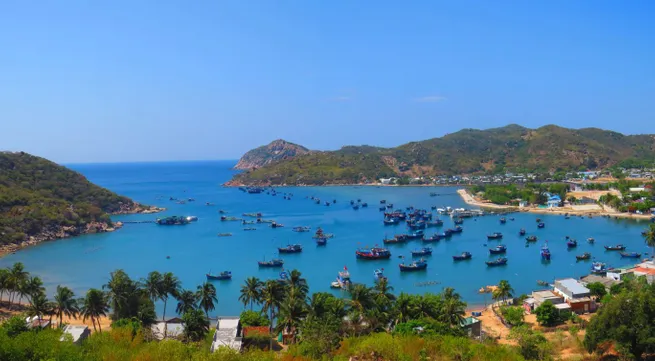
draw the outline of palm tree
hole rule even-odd
[[[0,269],[0,304],[2,301],[3,295],[5,291],[8,291],[9,285],[9,280],[8,282],[9,276],[9,271],[6,269]]]
[[[513,298],[512,294],[514,291],[513,289],[507,280],[501,280],[498,285],[496,289],[492,292],[492,297],[496,300],[502,299],[503,300],[503,304],[505,304],[507,298]]]
[[[441,304],[440,317],[440,321],[441,321],[454,327],[459,327],[464,319],[466,307],[466,303],[462,301],[460,295],[455,292],[452,288],[449,287],[444,290]]]
[[[294,289],[296,295],[302,299],[305,299],[309,290],[307,280],[301,277],[301,272],[295,269],[290,272],[288,281],[287,282],[287,286]]]
[[[112,319],[117,320],[123,318],[135,317],[138,312],[138,299],[141,295],[137,283],[130,278],[123,270],[120,269],[110,273],[110,281],[102,287],[107,290],[107,295],[108,299],[111,303],[112,313]]]
[[[655,260],[655,223],[653,223],[649,225],[649,226],[642,234],[647,245],[653,249],[653,251],[650,255],[654,258],[652,259]]]
[[[312,294],[308,307],[308,311],[309,315],[317,317],[323,317],[328,311],[329,306],[330,308],[330,303],[335,297],[331,294],[323,292],[317,292]]]
[[[178,293],[176,298],[178,301],[176,308],[176,314],[182,315],[191,310],[196,309],[196,305],[198,301],[198,299],[195,293],[189,290],[184,290]]]
[[[354,284],[350,289],[350,297],[351,295],[350,303],[351,307],[361,313],[366,309],[372,307],[374,303],[373,298],[373,294],[370,288],[363,284]]]
[[[193,309],[186,312],[182,317],[185,326],[183,331],[184,335],[187,340],[195,342],[203,340],[209,329],[210,322],[202,311]]]
[[[204,310],[208,319],[208,312],[215,310],[215,305],[218,301],[216,289],[214,285],[206,281],[203,285],[198,286],[196,294],[200,307],[200,308]]]
[[[71,317],[76,319],[79,312],[77,301],[74,297],[73,291],[67,287],[57,286],[56,292],[54,297],[55,301],[55,308],[54,310],[59,320],[59,325],[63,324],[62,323],[63,316]]]
[[[164,321],[165,319],[166,308],[168,297],[177,295],[181,287],[181,283],[177,277],[170,272],[165,272],[162,277],[160,299],[164,302],[163,317]]]
[[[303,298],[301,298],[296,295],[291,295],[282,302],[279,313],[277,326],[275,327],[276,332],[281,332],[285,331],[293,335],[292,338],[292,343],[295,342],[297,331],[302,321],[307,316],[307,306]],[[289,289],[291,293],[298,292],[295,288],[291,287]]]
[[[416,297],[415,310],[418,317],[425,317],[429,318],[438,319],[440,315],[441,309],[441,305],[443,301],[441,295],[425,294],[426,295]]]
[[[396,319],[396,324],[405,322],[409,321],[412,316],[416,313],[416,307],[415,296],[410,295],[405,293],[401,293],[394,304]]]
[[[244,307],[250,303],[250,310],[254,309],[253,308],[253,303],[259,303],[260,299],[261,289],[263,284],[258,278],[254,277],[250,277],[246,279],[244,284],[241,288],[239,299],[244,305]]]
[[[81,313],[84,322],[89,317],[91,320],[95,331],[96,329],[96,321],[100,332],[102,332],[99,318],[106,315],[109,310],[109,306],[107,296],[103,291],[96,289],[90,289],[82,301],[82,306]]]
[[[141,285],[144,291],[149,298],[154,302],[162,297],[163,279],[162,275],[156,271],[151,271],[146,278],[141,281]]]
[[[387,278],[381,278],[376,284],[373,289],[377,303],[389,303],[397,298],[391,293],[394,289],[391,285],[390,287]]]
[[[284,298],[284,288],[278,281],[274,280],[267,280],[264,284],[261,290],[261,294],[262,310],[263,313],[268,313],[270,322],[269,332],[272,332],[273,328],[275,313],[280,306]],[[272,350],[272,339],[270,347]]]
[[[11,293],[9,303],[10,309],[15,297],[15,296],[21,292],[22,285],[23,285],[29,276],[28,272],[24,270],[24,265],[20,262],[16,262],[12,267],[8,269],[8,273],[9,272],[7,281],[8,283],[8,289]]]
[[[44,289],[42,280],[39,277],[35,276],[27,279],[23,285],[23,293],[31,299],[34,295],[39,294],[45,292],[45,287]]]
[[[42,319],[43,315],[47,315],[51,313],[53,304],[49,302],[44,292],[40,292],[31,295],[30,302],[28,307],[27,312],[29,316],[37,316],[40,322]]]

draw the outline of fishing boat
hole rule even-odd
[[[463,252],[459,255],[456,255],[452,256],[452,257],[454,261],[467,260],[472,258],[472,254],[469,252]]]
[[[438,193],[432,192],[429,194],[431,198],[432,197],[438,196]]]
[[[186,218],[188,217],[180,216],[169,216],[171,217],[157,218],[155,223],[159,225],[185,225],[191,222]]]
[[[218,274],[212,274],[211,271],[210,272],[206,274],[207,281],[208,280],[229,280],[233,277],[231,271],[225,271],[221,272]]]
[[[411,230],[415,230],[424,229],[426,228],[426,223],[423,221],[408,221],[407,227]]]
[[[261,212],[258,212],[254,213],[243,213],[242,216],[247,217],[260,218],[262,217],[262,213]]]
[[[502,257],[492,261],[487,261],[485,262],[489,267],[506,265],[507,263],[507,258]]]
[[[374,270],[374,277],[375,281],[379,281],[385,279],[387,279],[387,277],[383,275],[384,269],[382,268],[380,269],[378,269]]]
[[[399,219],[397,218],[385,218],[383,221],[383,223],[385,226],[398,225],[399,223]]]
[[[368,207],[368,204],[364,202],[364,203],[361,204],[361,207],[364,208]]]
[[[591,237],[589,238],[587,238],[587,242],[593,244],[595,241],[595,239]]]
[[[545,223],[542,222],[537,224],[537,228],[541,228],[540,229],[545,227]]]
[[[430,247],[422,247],[424,248],[416,249],[411,251],[412,256],[421,256],[432,255],[432,253],[433,249]]]
[[[567,241],[567,248],[576,248],[578,244],[576,239],[569,239],[571,240]]]
[[[258,265],[261,267],[282,267],[284,263],[285,262],[281,259],[273,259],[269,261],[258,261]]]
[[[280,228],[284,227],[284,225],[276,222],[272,222],[270,225],[271,228]]]
[[[330,206],[331,203],[327,201],[325,201],[324,204],[326,206]]]
[[[222,209],[218,211],[220,215],[221,214],[225,214],[228,212],[226,210],[222,210]]]
[[[384,211],[386,210],[386,207],[382,206],[380,208],[379,206],[379,211],[383,212]]]
[[[460,225],[464,223],[464,219],[460,217],[453,219],[455,225]]]
[[[538,240],[537,236],[532,235],[530,236],[529,236],[525,238],[527,242],[536,242]]]
[[[329,233],[324,233],[324,232],[321,227],[319,227],[316,232],[314,236],[311,238],[317,239],[321,238],[325,238],[329,239],[334,237],[334,235]]]
[[[526,230],[522,228],[521,228],[519,232],[520,237],[521,236],[524,236],[526,234]]]
[[[405,236],[408,240],[417,239],[422,239],[424,235],[424,232],[420,230],[418,230],[416,231],[405,235]]]
[[[505,217],[501,217],[499,221],[500,221],[500,224],[504,224],[506,223],[506,219]]]
[[[618,244],[614,246],[604,246],[604,248],[608,251],[622,251],[626,249],[626,246],[625,246],[621,244]]]
[[[443,221],[439,219],[437,219],[432,221],[426,222],[427,227],[438,227],[443,226]]]
[[[536,223],[540,223],[541,221],[541,219],[540,218],[536,218]]]
[[[232,236],[232,233],[220,233],[219,232],[218,237],[227,237]]]
[[[510,217],[509,220],[511,221],[515,221],[515,218],[514,217]]]
[[[414,261],[407,265],[403,263],[399,264],[400,271],[403,272],[419,271],[428,269],[427,268],[427,262],[423,259],[419,259],[421,260]]]
[[[297,226],[292,229],[292,231],[297,232],[309,232],[311,229],[311,227],[307,226]]]
[[[501,254],[506,253],[507,249],[506,246],[502,245],[498,245],[498,246],[489,249],[489,253],[492,254]]]
[[[448,229],[452,232],[450,233],[462,233],[463,231],[463,227],[459,226],[455,226],[456,227],[452,229]]]
[[[198,221],[198,217],[196,216],[187,216],[186,219],[188,222],[194,222]]]
[[[543,260],[545,260],[550,261],[551,257],[551,254],[547,244],[546,242],[542,248],[540,253]]]
[[[221,216],[220,219],[222,221],[238,221],[242,219],[236,218],[238,217],[228,216]]]
[[[356,250],[356,259],[373,260],[388,259],[391,257],[391,253],[388,249],[384,248],[376,247],[371,248],[364,248]]]
[[[386,200],[382,199],[384,200],[380,200],[380,204],[386,204]]]
[[[319,238],[317,239],[316,240],[316,244],[319,246],[325,246],[327,243],[327,238]]]
[[[592,262],[591,273],[596,274],[602,274],[607,272],[608,270],[607,266],[605,263],[601,262],[594,262],[593,264]]]
[[[258,229],[256,228],[251,227],[247,228],[243,228],[244,231],[254,231]]]
[[[358,210],[360,206],[357,204],[352,206],[353,210]]]
[[[538,279],[537,284],[540,286],[549,286],[549,283],[545,281],[539,280]]]
[[[288,245],[285,247],[278,247],[279,254],[280,253],[298,253],[302,252],[302,245],[298,244],[294,244],[292,245]]]
[[[586,252],[581,255],[576,255],[576,259],[579,260],[587,260],[591,258],[591,254],[587,252]]]
[[[253,221],[250,221],[242,220],[242,225],[254,224],[257,222]]]
[[[423,238],[423,242],[426,243],[437,242],[441,240],[445,236],[442,234],[435,234],[431,236],[426,238]]]
[[[394,244],[403,243],[407,242],[407,239],[405,235],[397,235],[390,239],[385,238],[383,239],[383,243],[386,244]]]
[[[490,239],[502,239],[503,237],[502,233],[498,232],[495,232],[487,236],[487,238]]]
[[[621,257],[628,258],[640,258],[642,254],[641,253],[633,252],[620,252]]]

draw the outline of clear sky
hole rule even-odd
[[[233,0],[187,1],[140,0],[82,1],[57,0],[32,1],[10,0],[0,3],[0,149],[27,151],[60,162],[93,162],[210,159],[235,159],[251,148],[282,138],[316,149],[335,149],[345,144],[395,145],[439,136],[465,128],[489,128],[515,123],[530,127],[553,124],[576,128],[594,126],[629,133],[655,133],[655,1],[550,0],[546,1],[382,1]]]

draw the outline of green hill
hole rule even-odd
[[[571,129],[550,125],[535,129],[530,129],[517,125],[509,125],[504,127],[484,130],[466,129],[438,138],[409,143],[393,148],[385,148],[348,146],[336,151],[311,153],[273,162],[265,166],[236,175],[228,185],[253,184],[305,184],[310,185],[359,183],[389,176],[425,176],[449,174],[478,174],[511,171],[540,172],[561,170],[600,169],[626,161],[655,159],[655,137],[651,135],[625,135],[615,132],[595,128]]]
[[[81,174],[42,158],[23,153],[0,152],[0,244],[19,243],[27,241],[35,242],[95,231],[102,231],[112,227],[108,213],[129,213],[146,209],[133,201],[91,183]]]

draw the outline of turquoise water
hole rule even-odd
[[[597,259],[616,267],[632,264],[634,260],[621,258],[618,252],[604,252],[603,245],[622,243],[628,246],[628,251],[649,252],[640,235],[646,223],[602,218],[585,219],[533,214],[514,214],[515,220],[499,225],[499,216],[487,216],[465,220],[463,233],[430,245],[435,249],[426,272],[400,273],[398,269],[399,255],[410,257],[410,250],[422,246],[420,241],[390,246],[393,258],[383,261],[363,261],[355,259],[355,248],[381,244],[384,237],[404,232],[405,226],[384,227],[378,201],[384,199],[398,207],[428,208],[432,206],[466,207],[454,187],[292,187],[279,190],[295,194],[292,200],[285,200],[281,195],[247,194],[235,188],[224,188],[220,185],[231,177],[233,162],[205,162],[106,164],[75,165],[71,167],[87,176],[91,181],[141,202],[169,208],[163,215],[196,215],[200,221],[188,225],[164,227],[151,224],[126,224],[123,229],[110,233],[84,236],[40,244],[0,259],[2,268],[20,260],[29,271],[43,278],[50,296],[58,283],[72,287],[79,296],[89,287],[99,287],[108,281],[109,272],[121,267],[134,278],[144,277],[151,270],[174,272],[182,281],[184,287],[192,289],[205,280],[205,272],[233,271],[233,281],[215,281],[219,296],[219,303],[214,315],[236,315],[243,309],[237,298],[244,279],[251,276],[267,279],[278,278],[279,269],[259,269],[256,261],[277,256],[276,247],[290,243],[304,244],[303,253],[283,256],[286,269],[299,269],[308,280],[312,291],[329,291],[339,295],[341,291],[330,290],[329,285],[344,266],[349,268],[353,281],[373,285],[373,270],[383,268],[396,292],[422,293],[439,291],[446,286],[454,287],[470,304],[482,304],[486,299],[476,291],[481,287],[507,278],[518,293],[527,293],[536,288],[536,281],[573,276],[579,277],[588,273],[591,262],[576,262],[574,255],[589,251]],[[256,231],[243,231],[240,222],[219,222],[218,209],[224,209],[237,216],[247,212],[262,212],[265,219],[273,219],[287,226],[278,230],[259,224]],[[483,262],[490,259],[487,248],[502,242],[486,240],[486,233],[501,231],[506,237],[501,241],[508,246],[508,266],[489,268]],[[296,225],[322,227],[326,232],[335,234],[326,247],[317,247],[311,237],[313,233],[295,233],[290,229]],[[552,255],[551,263],[542,263],[538,254],[544,239],[548,240]],[[524,238],[517,235],[520,228],[538,236],[540,241],[526,248]],[[450,257],[463,251],[472,251],[474,259],[455,263]],[[115,216],[115,220],[150,220],[162,215]],[[309,196],[338,201],[330,207],[313,204]],[[370,206],[354,211],[348,202],[359,198]],[[578,249],[567,250],[565,235],[579,240]],[[197,201],[181,205],[168,200],[170,196],[182,199],[192,197]],[[539,216],[546,224],[546,229],[537,229],[535,220]],[[451,219],[443,216],[444,228],[453,227]],[[233,232],[233,237],[217,237],[218,233]],[[441,282],[430,286],[416,285],[427,281]],[[588,236],[596,239],[594,246],[586,242]],[[439,192],[441,196],[429,198],[429,192]],[[209,201],[216,206],[205,206]]]

